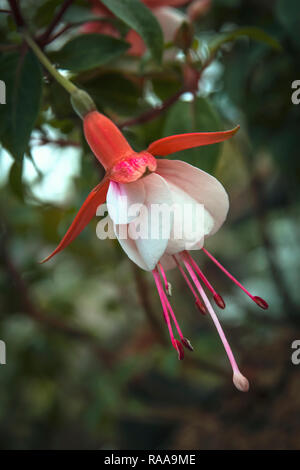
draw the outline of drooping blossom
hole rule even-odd
[[[164,42],[167,43],[172,41],[177,30],[183,22],[187,20],[188,16],[184,15],[182,12],[175,8],[187,4],[194,4],[189,0],[142,0],[152,11],[161,26],[164,38]],[[114,37],[119,37],[119,33],[116,27],[111,23],[105,20],[105,18],[112,18],[113,14],[102,4],[100,0],[90,0],[92,13],[100,17],[104,18],[104,21],[94,21],[85,23],[80,30],[84,33],[98,33],[110,35]],[[131,46],[128,50],[128,54],[139,57],[143,55],[146,49],[146,47],[140,35],[135,31],[131,29],[127,34],[125,39]]]
[[[182,333],[169,299],[170,289],[166,273],[168,269],[177,267],[194,297],[196,306],[201,313],[210,315],[220,336],[233,370],[233,382],[240,391],[247,391],[249,386],[247,379],[241,374],[217,316],[205,292],[203,286],[211,293],[215,302],[220,309],[225,307],[224,301],[214,288],[190,254],[190,250],[201,250],[237,285],[259,306],[264,309],[268,307],[267,303],[259,297],[253,295],[220,264],[204,246],[205,238],[217,232],[225,220],[229,207],[228,195],[219,181],[207,173],[182,161],[154,158],[158,156],[163,157],[182,150],[223,141],[233,136],[237,132],[238,127],[228,131],[180,134],[163,138],[151,143],[145,151],[135,152],[115,124],[105,116],[96,111],[91,111],[84,118],[84,129],[85,137],[96,157],[107,170],[104,179],[91,191],[59,245],[44,261],[48,260],[67,246],[79,235],[95,214],[98,206],[107,201],[109,215],[112,221],[115,233],[122,247],[130,259],[143,269],[152,272],[161,302],[164,318],[167,324],[172,345],[178,351],[179,360],[184,358],[184,347],[192,351],[192,346]],[[177,204],[180,208],[187,204],[191,207],[201,206],[203,210],[203,220],[193,235],[193,240],[189,236],[189,230],[193,229],[191,220],[184,221],[185,229],[181,238],[176,237],[176,222],[170,224],[165,235],[158,237],[135,238],[130,235],[139,219],[124,210],[124,197],[129,206],[136,203],[147,209],[156,206]],[[125,230],[128,235],[122,239],[119,234]],[[174,336],[173,325],[177,331],[179,339]],[[143,216],[142,210],[139,218]]]

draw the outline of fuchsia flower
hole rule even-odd
[[[223,141],[233,136],[237,131],[239,126],[231,130],[222,132],[194,133],[175,135],[160,139],[152,143],[145,151],[135,152],[120,131],[111,120],[96,111],[91,111],[84,118],[84,132],[91,149],[106,171],[105,177],[89,194],[70,227],[58,246],[44,261],[48,260],[67,246],[76,238],[96,213],[96,208],[107,200],[109,215],[112,221],[115,233],[122,247],[131,260],[143,269],[152,272],[161,302],[164,316],[173,346],[178,352],[179,360],[184,358],[184,347],[193,351],[191,344],[183,335],[169,300],[170,286],[167,280],[166,270],[177,267],[191,291],[198,309],[204,314],[209,313],[219,333],[233,370],[233,382],[240,391],[247,391],[249,386],[248,381],[240,372],[230,347],[217,317],[204,290],[203,285],[210,291],[218,307],[225,308],[224,300],[215,290],[186,248],[191,250],[200,249],[236,284],[259,306],[264,309],[268,307],[267,303],[259,297],[253,295],[222,266],[204,247],[205,238],[217,232],[226,218],[229,206],[227,193],[219,181],[207,173],[182,161],[175,160],[155,159],[156,155],[162,157],[182,150]],[[129,204],[138,203],[149,209],[154,204],[171,206],[175,203],[183,207],[185,203],[191,206],[203,205],[203,223],[194,236],[193,240],[175,237],[175,226],[171,224],[166,235],[158,238],[135,239],[130,234],[137,220],[123,209],[124,198]],[[126,230],[127,238],[119,238],[120,229]],[[172,321],[177,331],[180,341],[173,334]],[[192,221],[187,220],[188,229]]]
[[[172,7],[181,6],[192,2],[189,0],[142,0],[152,11],[156,17],[162,29],[164,37],[164,41],[167,43],[173,40],[175,33],[184,20],[188,20],[186,16],[178,10]],[[83,33],[97,33],[106,34],[115,37],[119,37],[119,33],[112,23],[103,21],[87,22],[81,29]],[[130,30],[126,36],[126,40],[131,46],[128,51],[128,54],[139,57],[143,55],[146,49],[146,47],[140,35],[135,30]],[[108,18],[114,15],[102,4],[100,0],[90,0],[92,11],[95,15]]]

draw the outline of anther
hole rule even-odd
[[[194,351],[194,349],[190,342],[187,338],[181,338],[181,341],[182,343],[188,350],[193,351]]]
[[[225,303],[222,297],[218,294],[214,294],[214,296],[213,297],[215,302],[219,308],[224,309],[225,307]]]
[[[202,315],[206,315],[207,313],[206,309],[204,305],[201,301],[200,299],[197,299],[195,303],[196,306]]]
[[[174,338],[172,342],[173,346],[177,351],[179,360],[183,360],[184,358],[184,350],[182,344],[178,340]]]
[[[268,304],[265,300],[258,296],[255,296],[252,298],[255,303],[260,307],[263,309],[268,309]]]

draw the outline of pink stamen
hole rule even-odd
[[[184,358],[184,350],[182,345],[179,340],[175,339],[174,340],[173,345],[176,350],[177,350],[178,354],[178,358],[179,360],[183,360]]]
[[[209,313],[214,323],[224,347],[231,365],[233,372],[233,380],[235,385],[239,384],[240,390],[245,391],[250,387],[247,380],[240,372],[232,351],[221,325],[216,314],[213,309],[206,295],[204,290],[199,281],[190,263],[188,258],[185,253],[181,253],[181,257],[188,272],[204,302]],[[236,379],[242,377],[243,377],[243,381]],[[248,388],[246,387],[248,383]]]
[[[183,335],[178,322],[176,318],[175,314],[169,301],[164,291],[162,291],[162,296],[163,296],[166,307],[171,315],[172,318],[179,335],[181,340],[181,342],[185,347],[191,351],[193,351],[193,348],[189,340],[183,336]]]
[[[268,304],[265,300],[260,297],[256,296],[253,296],[236,278],[227,271],[221,263],[216,260],[216,258],[204,248],[202,248],[202,249],[207,256],[226,274],[229,278],[245,292],[257,305],[263,309],[267,309],[268,308]]]
[[[158,266],[162,276],[164,282],[165,288],[165,292],[166,290],[167,295],[171,297],[171,291],[172,289],[171,285],[168,281],[164,270],[160,262],[158,262]]]
[[[165,320],[167,324],[171,341],[173,346],[177,351],[179,360],[182,360],[184,357],[184,351],[180,342],[176,339],[174,337],[169,314],[170,313],[174,322],[183,344],[185,339],[183,336],[173,311],[165,293],[162,286],[160,276],[156,267],[152,272],[156,285],[158,291],[162,306]]]
[[[158,272],[156,269],[152,271],[158,292],[161,302],[163,310],[164,318],[168,327],[170,338],[173,345],[174,339],[174,337],[170,320],[167,307],[166,307],[163,296],[163,289],[161,283],[160,277]]]
[[[225,307],[225,303],[223,299],[220,294],[217,293],[206,277],[198,266],[194,259],[192,257],[189,252],[186,251],[184,252],[188,259],[190,263],[200,278],[206,286],[212,293],[215,301],[219,308],[224,309]]]
[[[204,305],[197,294],[190,281],[188,277],[180,264],[175,255],[173,255],[173,259],[175,260],[176,264],[180,271],[189,288],[194,296],[195,300],[195,303],[201,314],[206,315],[206,313],[207,313]]]

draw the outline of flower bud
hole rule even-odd
[[[177,30],[175,35],[174,38],[174,44],[179,48],[186,52],[191,46],[193,42],[194,36],[194,29],[192,24],[186,21],[184,21]]]

